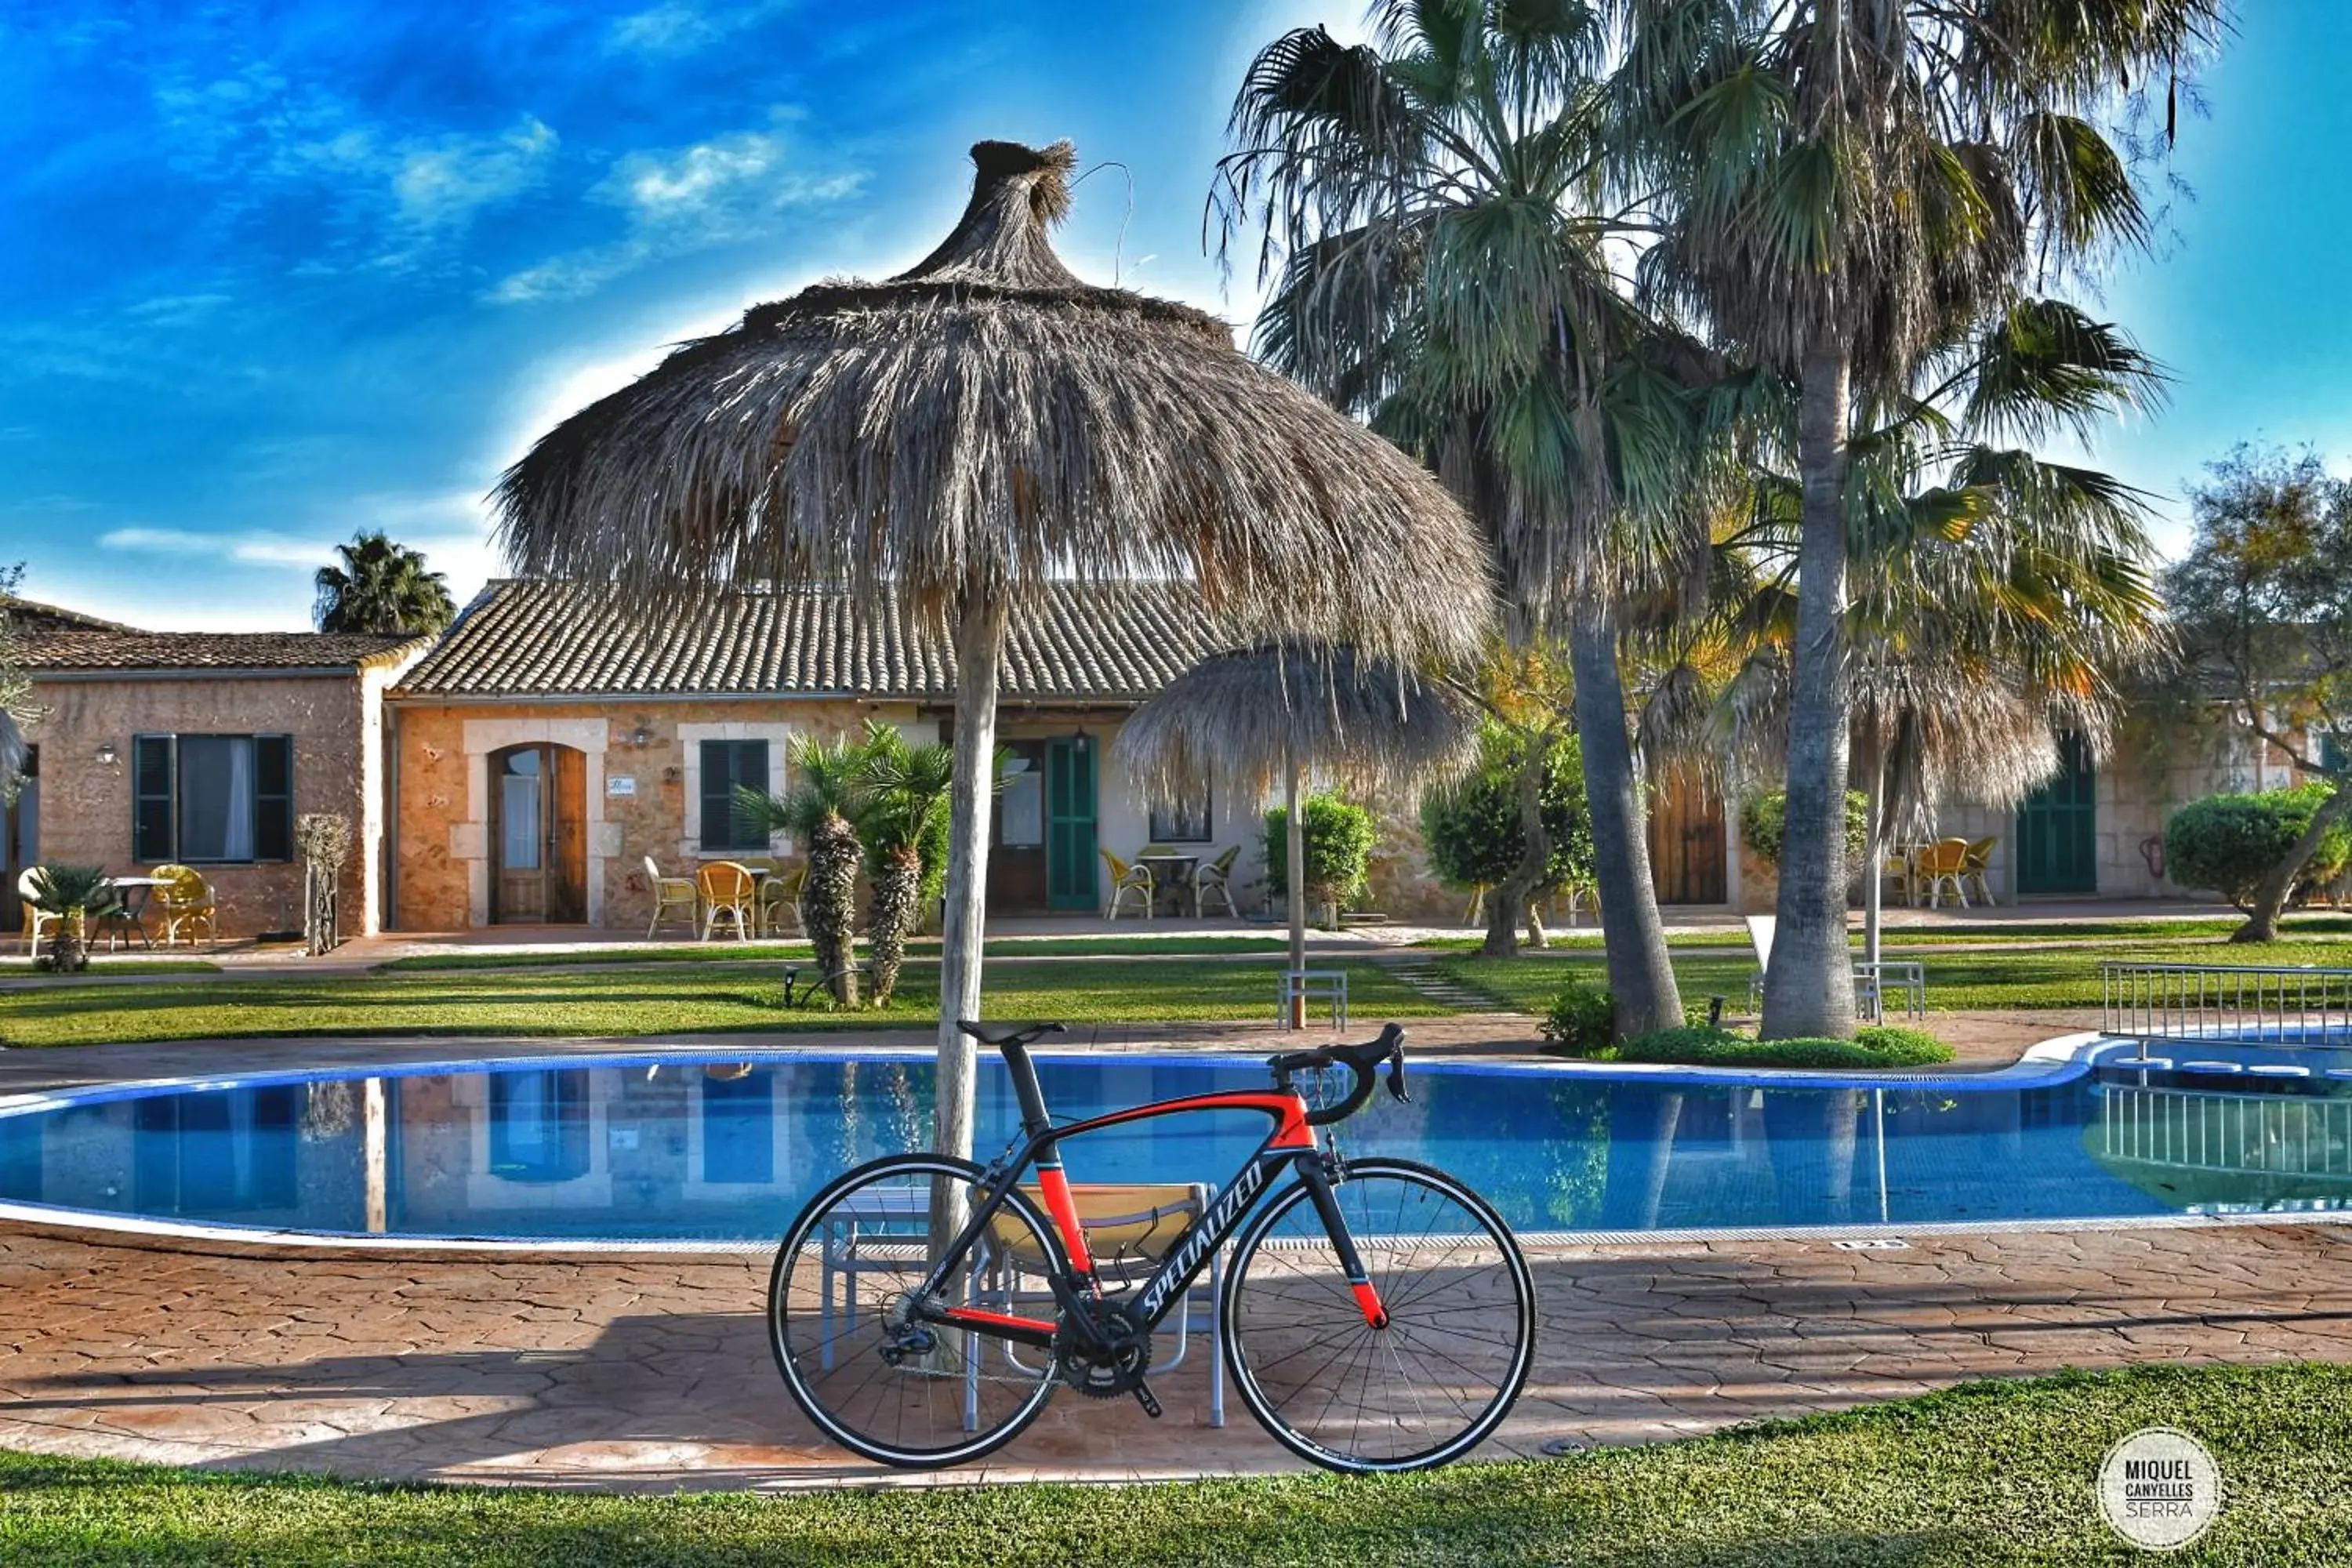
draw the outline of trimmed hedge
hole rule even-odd
[[[1557,994],[1538,1026],[1541,1037],[1561,1055],[1581,1058],[1607,1058],[1614,1037],[1614,1008],[1612,994],[1579,978]]]
[[[1811,1038],[1761,1040],[1726,1030],[1694,1026],[1658,1031],[1626,1040],[1615,1049],[1614,1059],[1625,1062],[1703,1066],[1811,1068],[1895,1068],[1946,1063],[1954,1059],[1951,1048],[1937,1037],[1916,1029],[1890,1025],[1860,1028],[1854,1039]]]
[[[2332,795],[2332,786],[2323,782],[2255,794],[2222,794],[2194,801],[2176,811],[2165,825],[2165,854],[2168,879],[2183,888],[2214,889],[2241,910],[2248,909],[2262,881],[2309,828],[2315,813]],[[2352,821],[2331,829],[2298,875],[2295,894],[2333,884],[2352,860]]]

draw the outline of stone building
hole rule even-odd
[[[425,638],[303,633],[147,633],[45,605],[11,605],[40,718],[26,730],[34,750],[26,784],[0,819],[0,872],[11,904],[22,869],[37,864],[89,864],[125,875],[173,861],[195,867],[214,887],[223,936],[300,928],[304,874],[291,843],[294,819],[313,813],[342,814],[352,821],[353,847],[341,881],[342,931],[352,935],[378,930],[386,837],[383,692],[426,647]]]

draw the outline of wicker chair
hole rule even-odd
[[[1134,893],[1139,900],[1141,918],[1149,922],[1152,913],[1156,889],[1152,873],[1149,867],[1128,862],[1106,848],[1097,849],[1110,874],[1110,887],[1106,913],[1107,920],[1116,921],[1128,894]]]
[[[216,944],[218,941],[216,900],[213,888],[198,871],[183,864],[158,864],[150,874],[157,880],[156,905],[160,911],[164,946],[171,947],[184,935],[193,946],[200,935]]]
[[[759,924],[763,934],[775,935],[787,931],[803,932],[805,929],[800,911],[800,901],[806,877],[805,866],[786,870],[781,869],[761,880],[758,895]]]
[[[666,915],[674,912],[681,914],[688,931],[698,931],[698,903],[694,879],[683,876],[664,876],[652,856],[643,857],[643,866],[655,899],[655,904],[648,928],[649,940],[656,933]]]
[[[1969,907],[1964,884],[1970,846],[1967,840],[1951,838],[1937,841],[1918,852],[1916,863],[1916,880],[1927,897],[1929,908],[1937,908],[1946,887],[1963,909]]]
[[[45,912],[37,909],[33,901],[38,894],[39,867],[25,869],[18,879],[17,890],[22,904],[24,922],[22,933],[28,957],[38,958],[40,940],[46,935],[52,936],[69,925],[78,936],[84,928],[83,912],[78,910],[68,914]]]
[[[703,865],[697,872],[695,881],[702,910],[701,940],[708,942],[723,919],[731,921],[738,940],[749,942],[754,933],[757,921],[757,881],[744,866],[730,860]]]
[[[1212,894],[1226,902],[1228,918],[1239,918],[1231,886],[1233,869],[1240,852],[1240,846],[1226,847],[1214,860],[1198,869],[1193,879],[1193,913],[1196,920],[1204,914],[1204,900]]]
[[[1999,839],[1995,837],[1988,837],[1969,842],[1962,875],[1964,891],[1972,892],[1982,906],[1990,907],[1995,903],[1989,881],[1990,859]]]

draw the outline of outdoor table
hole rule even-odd
[[[167,879],[148,876],[109,877],[103,885],[124,895],[119,901],[120,914],[111,918],[101,917],[100,924],[108,933],[110,952],[115,940],[124,934],[121,929],[122,923],[136,931],[146,947],[152,951],[153,942],[143,923],[145,905],[154,889],[170,885]]]
[[[1138,863],[1150,868],[1152,874],[1155,904],[1159,892],[1173,889],[1179,893],[1177,903],[1178,914],[1182,912],[1181,892],[1191,887],[1201,859],[1200,854],[1156,853],[1138,856]]]

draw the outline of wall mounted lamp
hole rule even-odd
[[[110,742],[102,742],[97,747],[95,754],[96,760],[100,765],[110,766],[116,763],[119,755],[116,746]]]
[[[641,721],[630,731],[629,740],[635,748],[641,750],[647,748],[654,737],[653,732],[649,727]]]

